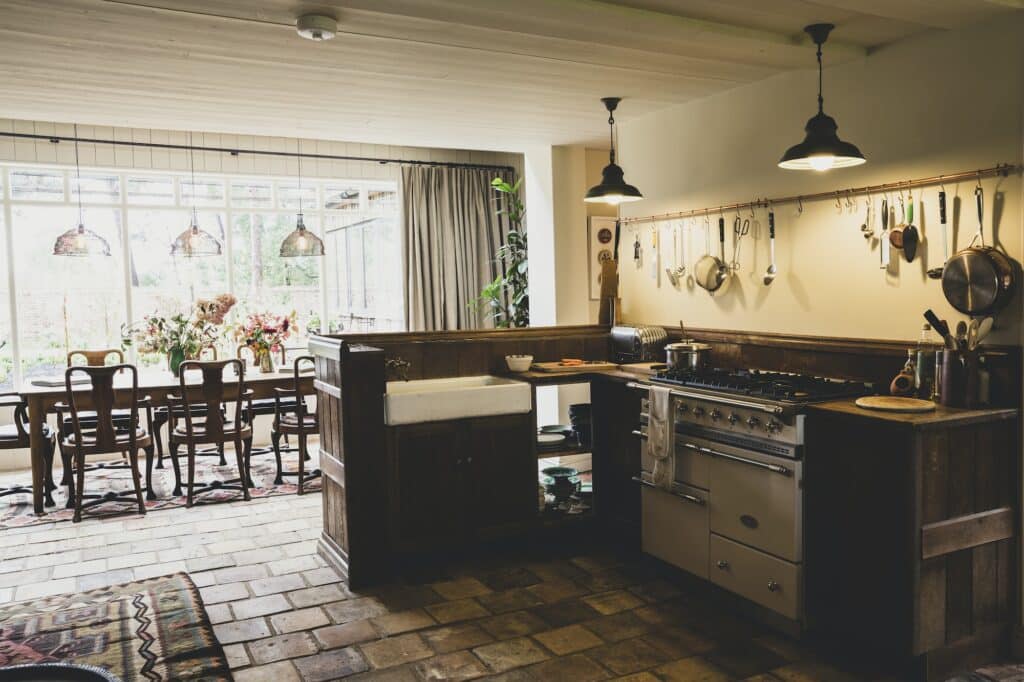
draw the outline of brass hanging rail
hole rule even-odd
[[[877,194],[891,191],[938,185],[995,176],[1006,176],[1024,171],[1024,165],[1012,164],[998,164],[994,166],[976,170],[933,176],[924,178],[800,195],[796,195],[776,198],[758,198],[752,201],[728,204],[705,208],[671,212],[646,216],[620,218],[620,224],[655,222],[673,219],[716,214],[793,203],[797,203],[801,208],[805,202],[826,199],[837,201],[855,196]]]

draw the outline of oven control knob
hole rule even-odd
[[[705,409],[699,405],[692,408],[692,414],[697,417],[702,417],[705,413]]]
[[[734,412],[731,412],[728,417],[728,421],[731,425],[735,425],[740,419],[740,416]]]
[[[684,403],[678,403],[676,408],[677,412],[681,413],[685,413],[690,410],[689,409],[688,405]]]
[[[750,416],[746,421],[747,426],[752,429],[757,428],[760,424],[760,419],[755,416]]]
[[[712,409],[709,415],[712,420],[717,421],[722,417],[722,413],[717,409]]]
[[[766,429],[768,432],[773,434],[779,432],[782,428],[782,424],[775,420],[771,420],[766,426]]]

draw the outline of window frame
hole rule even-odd
[[[23,385],[20,333],[17,312],[17,280],[15,267],[13,209],[17,206],[66,206],[77,208],[78,202],[72,191],[76,171],[74,167],[50,163],[0,161],[0,199],[7,271],[9,320],[13,383],[15,390]],[[122,255],[121,259],[124,320],[133,324],[145,311],[135,311],[131,273],[131,213],[146,210],[191,210],[192,204],[183,199],[183,185],[191,183],[191,173],[186,170],[161,170],[81,166],[83,174],[99,173],[118,177],[119,201],[83,201],[83,207],[108,209],[120,212]],[[197,203],[200,211],[217,211],[224,214],[226,228],[224,245],[227,293],[236,294],[233,241],[234,215],[239,214],[296,214],[296,208],[281,208],[279,186],[296,183],[296,177],[269,174],[202,171],[196,175],[196,181],[201,183],[203,179],[217,179],[224,188],[222,205]],[[346,186],[359,190],[359,212],[367,216],[378,215],[380,210],[369,205],[370,190],[388,190],[401,193],[398,180],[303,177],[302,185],[315,188],[316,205],[302,207],[303,215],[316,219],[306,221],[312,231],[322,239],[329,215],[347,216],[355,212],[347,209],[325,209],[326,186]],[[63,175],[63,200],[17,199],[12,197],[11,174],[32,168]],[[128,178],[141,176],[169,177],[173,180],[174,200],[172,204],[128,202]],[[233,205],[232,184],[246,181],[271,184],[271,206]],[[318,314],[322,324],[327,324],[329,303],[325,257],[318,260]],[[129,348],[130,361],[136,361],[136,350]],[[400,199],[395,210],[400,211]],[[184,221],[180,229],[187,229]]]

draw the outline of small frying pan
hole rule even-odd
[[[1004,307],[1013,296],[1016,276],[1014,265],[1004,253],[993,247],[985,245],[983,229],[983,191],[980,184],[975,191],[979,225],[978,231],[968,248],[961,250],[951,257],[944,267],[942,275],[942,289],[950,305],[961,313],[974,317],[991,315]]]
[[[710,293],[714,293],[722,288],[723,284],[727,281],[730,269],[725,260],[725,217],[719,217],[720,254],[716,257],[708,253],[701,257],[695,265],[695,279],[699,285]]]

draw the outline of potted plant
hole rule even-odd
[[[221,336],[221,327],[228,312],[237,302],[232,294],[222,294],[210,299],[198,299],[190,313],[167,316],[153,314],[145,316],[140,323],[122,328],[122,347],[126,349],[134,344],[142,353],[159,353],[167,356],[169,369],[175,376],[179,375],[181,363],[188,359],[196,359],[204,349],[213,346]]]
[[[252,351],[261,372],[268,373],[275,371],[273,355],[280,352],[284,342],[298,329],[295,320],[297,314],[293,311],[288,315],[274,315],[270,313],[252,313],[241,323],[235,329],[235,338]]]
[[[507,208],[498,208],[497,215],[507,215],[510,225],[504,244],[498,248],[494,259],[500,272],[494,280],[486,285],[477,299],[471,304],[487,308],[487,314],[497,328],[529,326],[527,234],[522,225],[525,207],[519,196],[521,179],[512,184],[497,176],[490,184],[499,196],[495,199],[500,204],[503,198],[507,199]]]

